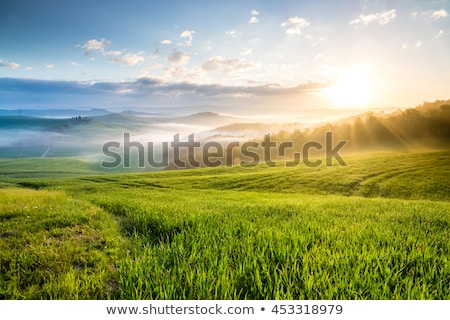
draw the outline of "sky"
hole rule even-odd
[[[31,108],[106,108],[110,110],[132,109],[142,111],[180,110],[189,113],[203,111],[271,117],[311,116],[318,118],[370,109],[379,110],[413,107],[423,102],[450,98],[450,5],[448,0],[432,1],[308,1],[290,0],[268,1],[242,0],[214,1],[108,1],[2,0],[0,12],[0,109]]]

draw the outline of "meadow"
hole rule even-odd
[[[344,157],[349,166],[278,168],[256,167],[225,167],[145,173],[106,174],[79,160],[53,159],[45,175],[30,159],[20,159],[22,169],[0,160],[0,298],[5,299],[450,299],[450,180],[450,151],[425,152],[367,154]]]

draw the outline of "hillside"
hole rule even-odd
[[[111,112],[104,109],[73,109],[61,108],[59,109],[0,109],[0,116],[26,117],[43,118],[69,118],[77,116],[86,117],[105,115]]]
[[[0,184],[19,178],[56,178],[80,176],[93,175],[101,173],[100,167],[94,163],[72,158],[22,158],[20,159],[0,159]]]
[[[212,127],[222,126],[236,122],[238,119],[234,117],[221,115],[217,113],[211,112],[202,112],[186,116],[175,118],[174,122],[178,123],[196,125],[202,125]]]
[[[450,151],[394,153],[355,155],[343,157],[348,166],[340,166],[335,163],[330,167],[323,165],[315,168],[311,168],[301,165],[294,168],[285,168],[283,163],[279,163],[276,168],[268,167],[264,164],[254,167],[237,166],[186,170],[130,174],[96,176],[77,179],[53,181],[57,187],[67,183],[67,188],[76,191],[81,191],[86,187],[115,184],[122,187],[139,188],[150,191],[155,190],[224,190],[297,194],[313,194],[412,199],[422,199],[450,201],[450,182],[447,178],[450,174]],[[21,185],[29,185],[35,187],[39,187],[40,180],[21,180]],[[53,183],[50,179],[44,182],[45,187]],[[107,168],[102,173],[108,173]]]
[[[307,141],[317,141],[322,142],[327,131],[332,132],[335,140],[347,140],[346,152],[364,152],[376,150],[411,150],[423,148],[427,149],[440,148],[448,149],[450,145],[450,100],[446,101],[437,101],[433,103],[425,103],[417,107],[395,112],[391,114],[377,114],[370,112],[341,121],[326,124],[313,129],[297,130],[293,132],[283,131],[273,135],[273,140],[284,141],[293,141],[297,146]]]
[[[52,151],[46,155],[50,157],[82,157],[86,159],[99,158],[102,145],[108,141],[123,141],[123,132],[131,133],[132,139],[139,139],[145,146],[149,139],[168,140],[178,133],[185,134],[206,130],[215,126],[231,123],[234,118],[212,113],[201,113],[184,117],[172,116],[152,116],[148,114],[140,114],[129,112],[109,113],[96,115],[87,117],[75,116],[68,118],[54,118],[23,116],[0,116],[0,158],[40,157],[48,147]]]
[[[186,170],[117,174],[124,168],[100,169],[98,160],[90,162],[71,158],[48,158],[0,159],[0,299],[418,299],[450,299],[450,255],[448,251],[450,218],[450,150],[430,151],[434,145],[444,149],[448,141],[447,106],[439,104],[383,116],[367,114],[352,122],[332,124],[311,130],[286,131],[273,135],[273,140],[292,141],[298,144],[308,140],[322,141],[324,131],[332,131],[336,140],[349,138],[358,154],[341,153],[346,165],[326,165],[320,154],[312,154],[311,160],[322,160],[322,166],[308,167],[302,162],[288,169],[282,161],[269,168],[265,163]],[[118,114],[110,114],[92,118],[46,119],[26,117],[3,118],[6,132],[14,139],[23,138],[31,144],[36,155],[81,153],[89,148],[98,153],[97,145],[126,129],[141,130],[168,126],[167,119]],[[190,130],[192,124],[223,120],[220,115],[210,113],[177,119]],[[364,151],[391,145],[396,152],[360,153]],[[23,149],[17,143],[14,150],[1,150],[12,153]],[[243,129],[239,124],[221,128]],[[22,129],[9,131],[8,124]],[[34,131],[22,130],[32,127]]]
[[[324,142],[325,132],[333,131],[333,141],[344,140],[348,142],[342,152],[347,154],[372,151],[419,150],[446,149],[450,147],[450,101],[438,101],[431,103],[425,103],[417,107],[388,114],[368,113],[313,128],[305,128],[299,123],[254,123],[246,119],[228,116],[210,112],[203,112],[185,116],[165,116],[161,114],[139,113],[130,111],[102,114],[103,110],[90,110],[91,117],[73,116],[69,118],[47,118],[24,116],[0,116],[0,158],[35,157],[43,154],[42,149],[50,147],[52,151],[46,156],[65,157],[69,156],[76,157],[82,156],[88,159],[101,157],[101,148],[106,141],[123,141],[123,132],[129,133],[133,140],[146,145],[149,140],[157,142],[173,140],[174,135],[186,136],[194,132],[198,140],[205,142],[209,140],[224,141],[231,139],[242,142],[250,140],[260,143],[266,133],[271,133],[273,142],[293,142],[294,148],[287,149],[285,157],[292,158],[294,150],[300,150],[305,142],[312,141]],[[322,156],[323,152],[313,149],[310,153],[315,156]],[[274,159],[282,160],[275,153]],[[261,156],[264,152],[259,148],[258,152]],[[168,168],[174,168],[171,163]]]
[[[348,167],[337,166],[310,168],[301,165],[295,168],[242,167],[92,176],[86,171],[73,178],[25,178],[11,174],[0,176],[0,298],[7,299],[445,299],[450,298],[450,255],[448,251],[450,216],[450,152],[372,154],[345,157]]]
[[[0,160],[0,182],[31,186],[38,189],[42,180],[43,186],[55,185],[59,186],[67,184],[67,188],[77,190],[90,187],[92,183],[99,186],[114,183],[121,186],[138,187],[151,190],[156,189],[178,190],[191,189],[247,191],[278,193],[326,194],[352,196],[437,200],[450,201],[450,182],[447,178],[450,174],[450,150],[430,152],[381,153],[377,154],[370,153],[343,157],[347,166],[334,165],[329,167],[324,164],[313,169],[300,164],[293,168],[285,168],[283,161],[274,168],[261,164],[256,167],[238,166],[144,173],[122,173],[118,175],[112,175],[111,169],[100,168],[97,164],[75,159],[54,158],[46,159],[8,159]],[[66,180],[43,180],[26,178],[45,178],[74,177],[82,176],[81,180],[74,179]]]

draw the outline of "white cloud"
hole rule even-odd
[[[259,12],[258,11],[253,9],[250,13],[252,16],[249,21],[248,23],[250,24],[254,24],[259,22],[259,19],[255,16],[259,15]]]
[[[144,51],[141,51],[137,53],[128,53],[122,56],[120,55],[114,55],[108,60],[112,62],[117,62],[121,64],[129,66],[133,66],[144,60]]]
[[[124,54],[123,51],[117,50],[104,50],[108,47],[111,46],[111,42],[103,38],[99,40],[95,39],[88,40],[83,46],[79,45],[75,46],[85,49],[85,54],[92,57],[88,60],[95,61],[95,57],[91,55],[91,51],[99,51],[102,56],[107,57],[109,62],[118,63],[129,66],[133,66],[145,60],[144,50],[136,53],[128,53]],[[70,64],[75,65],[74,62]]]
[[[172,41],[167,39],[160,41],[161,45],[162,44],[168,45],[172,43]]]
[[[22,70],[26,71],[30,71],[34,69],[33,67],[29,66],[26,67]]]
[[[420,13],[416,11],[411,13],[411,16],[414,21],[417,17],[419,17],[430,18],[436,20],[448,17],[448,13],[447,11],[443,9],[438,9],[440,10],[435,10],[421,11]]]
[[[241,33],[236,30],[228,30],[230,31],[226,31],[226,35],[230,36],[231,38],[235,38],[241,35]]]
[[[122,55],[122,52],[121,51],[113,50],[107,50],[109,51],[105,51],[102,53],[106,56],[114,56],[112,57],[116,56],[115,57]]]
[[[282,22],[280,26],[283,27],[287,28],[285,32],[287,33],[285,34],[291,34],[300,35],[303,29],[309,26],[310,22],[303,18],[300,18],[296,16],[290,18],[283,22]]]
[[[20,67],[20,64],[12,62],[13,63],[9,63],[8,66],[8,67],[12,69],[16,69]]]
[[[105,48],[110,46],[111,44],[111,42],[103,38],[99,39],[101,40],[92,39],[87,41],[82,47],[83,48],[88,52],[89,51],[96,50],[103,51]]]
[[[186,30],[184,31],[180,34],[181,39],[182,38],[189,38],[189,40],[192,40],[193,34],[196,32],[194,31],[190,31]]]
[[[223,63],[224,59],[220,56],[216,56],[209,59],[204,63],[202,64],[202,68],[207,71],[213,71],[217,70],[221,63]]]
[[[349,22],[350,25],[368,25],[368,24],[373,22],[377,22],[381,25],[385,25],[391,22],[396,16],[396,9],[391,10],[379,13],[372,14],[366,15],[361,15],[357,18]]]
[[[439,10],[433,11],[430,16],[432,18],[438,20],[436,19],[444,18],[448,16],[448,14],[445,9],[441,9]]]
[[[44,67],[46,67],[46,69],[54,69],[55,67],[55,65],[53,64],[48,64]]]
[[[380,25],[384,25],[390,23],[396,16],[396,9],[392,9],[392,10],[381,13],[380,16],[379,23]]]
[[[160,63],[147,63],[141,69],[138,75],[138,77],[151,77],[160,70],[164,67],[164,65]]]
[[[252,16],[249,21],[250,24],[253,24],[259,22],[259,20],[256,16]]]
[[[253,49],[248,48],[250,49],[246,49],[239,54],[241,55],[245,55],[243,56],[247,55],[251,55],[253,53]]]
[[[415,48],[419,48],[423,47],[424,43],[423,41],[418,41],[412,44],[406,43],[402,44],[401,48],[404,49]]]
[[[183,65],[187,63],[190,59],[190,54],[179,50],[175,51],[168,57],[168,60],[175,64]]]
[[[193,36],[195,33],[195,31],[191,30],[192,31],[186,30],[180,34],[180,38],[186,38],[184,45],[190,46],[192,44]]]
[[[348,23],[350,24],[362,24],[366,25],[372,22],[377,20],[378,18],[376,14],[372,14],[368,15],[361,15],[356,19],[353,20]]]
[[[225,59],[220,56],[214,56],[202,64],[202,69],[209,72],[214,71],[220,71],[225,73],[229,73],[237,71],[254,67],[253,63],[248,63],[240,59]]]
[[[81,66],[81,64],[75,61],[71,61],[70,64],[71,65],[77,67]]]
[[[445,31],[441,30],[438,32],[439,33],[435,35],[437,36],[433,37],[436,39],[440,37],[445,33],[443,32]]]
[[[20,64],[13,62],[9,63],[7,62],[3,62],[1,59],[0,61],[0,67],[3,67],[11,69],[16,69],[20,67]]]

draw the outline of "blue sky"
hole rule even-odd
[[[0,15],[0,108],[49,108],[102,107],[114,110],[124,109],[151,110],[157,108],[184,108],[199,111],[210,109],[224,113],[263,114],[295,114],[312,110],[316,113],[347,110],[359,110],[414,106],[426,100],[448,99],[450,78],[450,7],[448,1],[226,1],[38,1],[3,0]]]

